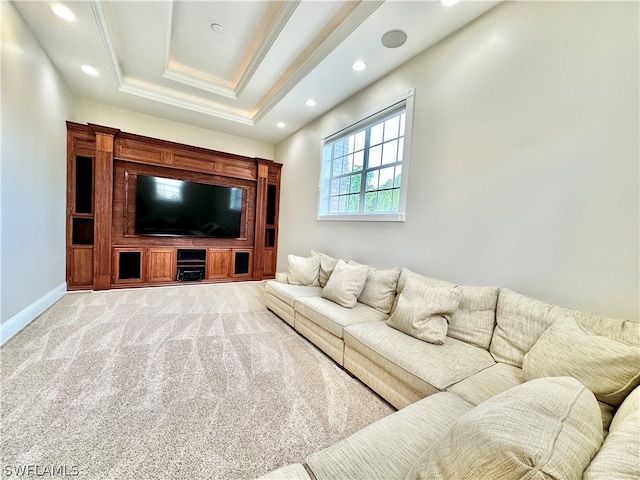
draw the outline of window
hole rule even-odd
[[[397,98],[385,107],[363,116],[360,120],[323,138],[321,176],[319,199],[318,219],[327,220],[404,221],[409,149],[412,111],[413,89]]]

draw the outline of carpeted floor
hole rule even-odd
[[[285,464],[303,461],[308,454],[328,446],[394,410],[264,307],[262,282],[231,284],[199,285],[67,294],[39,318],[0,349],[1,392],[0,476],[15,476],[18,468],[31,468],[31,472],[63,471],[89,479],[249,479]]]

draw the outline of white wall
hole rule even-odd
[[[311,247],[380,267],[403,266],[430,276],[465,284],[505,286],[541,300],[605,315],[639,319],[639,15],[637,2],[509,2],[500,5],[276,146],[276,160],[284,163],[280,218],[278,270],[286,270],[286,254],[306,255]],[[321,134],[411,87],[416,87],[414,134],[406,223],[316,222]]]
[[[84,124],[91,123],[120,129],[121,131],[209,149],[251,157],[274,160],[274,144],[196,127],[148,115],[138,113],[112,106],[78,99],[76,102],[74,116],[76,122]]]
[[[2,1],[0,7],[2,35],[1,64],[1,138],[0,161],[1,183],[0,226],[1,298],[0,317],[3,325],[25,309],[55,291],[64,290],[65,274],[66,120],[71,117],[73,105],[67,89],[41,47],[11,3]]]

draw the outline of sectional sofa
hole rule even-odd
[[[265,301],[268,308],[399,410],[327,449],[311,454],[304,463],[288,465],[264,475],[262,479],[451,479],[543,478],[640,479],[640,387],[640,322],[608,318],[544,303],[505,288],[465,286],[426,277],[406,269],[377,269],[314,251],[307,257],[289,256],[288,270],[266,284]]]

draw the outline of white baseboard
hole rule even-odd
[[[0,345],[3,345],[11,338],[30,323],[61,298],[66,293],[67,289],[66,281],[55,288],[8,320],[0,325]]]

